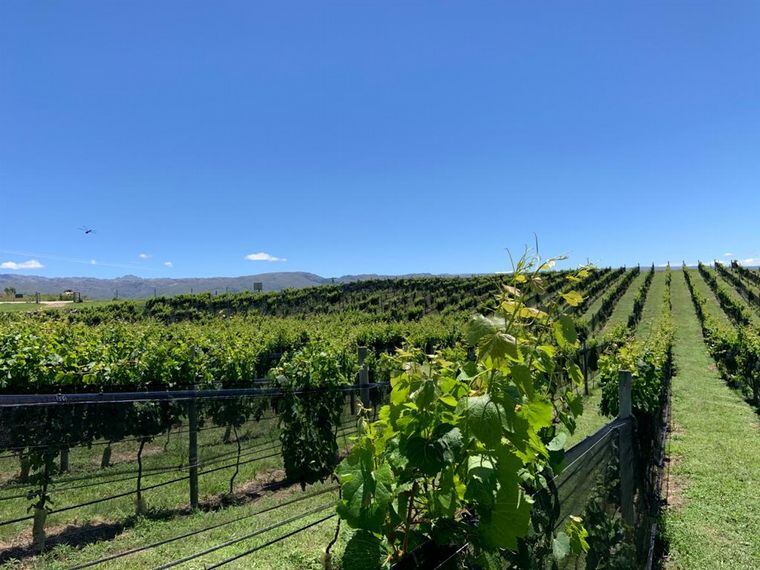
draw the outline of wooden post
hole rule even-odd
[[[582,346],[582,367],[584,383],[584,393],[587,397],[589,394],[589,383],[588,364],[587,349],[586,340],[584,339]]]
[[[196,509],[199,503],[198,498],[198,446],[197,437],[198,423],[196,402],[195,398],[191,398],[188,402],[188,418],[189,448],[188,452],[189,470],[189,481],[190,503],[192,509]]]
[[[60,472],[65,473],[69,471],[69,449],[70,448],[66,447],[61,449],[60,454]]]
[[[360,368],[359,373],[359,377],[360,395],[363,407],[368,408],[370,407],[370,401],[369,384],[368,371],[364,363],[367,355],[368,349],[365,347],[358,347],[358,360]]]
[[[620,491],[622,519],[629,525],[633,526],[635,522],[634,501],[634,459],[633,438],[634,434],[632,416],[632,373],[628,371],[619,371],[619,420],[629,420],[619,427],[619,442],[618,446],[619,456]]]
[[[109,468],[111,463],[112,449],[110,440],[105,448],[104,448],[101,459],[101,468]]]
[[[623,419],[629,418],[632,414],[632,373],[629,371],[620,371],[619,376],[619,409],[618,418]]]
[[[38,552],[42,552],[45,550],[46,540],[45,525],[47,514],[47,510],[44,508],[35,507],[33,513],[33,524],[32,539],[33,549]]]

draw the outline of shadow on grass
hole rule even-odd
[[[47,533],[46,552],[61,545],[79,548],[102,541],[112,540],[125,531],[131,529],[141,520],[145,519],[158,522],[164,522],[199,512],[214,512],[233,506],[239,506],[254,502],[262,497],[267,493],[289,488],[298,487],[300,483],[295,483],[284,478],[280,478],[270,482],[256,485],[251,482],[231,494],[225,493],[212,496],[200,502],[198,509],[192,509],[189,505],[168,509],[150,509],[143,515],[132,515],[122,520],[78,525],[70,524],[52,529]],[[24,544],[0,550],[0,564],[15,560],[21,561],[39,554],[39,551],[32,546],[31,539]]]

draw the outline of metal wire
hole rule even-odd
[[[114,403],[136,403],[148,401],[167,401],[174,402],[200,399],[213,400],[220,400],[245,397],[256,398],[274,398],[289,395],[303,395],[330,391],[347,393],[389,386],[389,383],[369,383],[361,386],[357,384],[327,388],[311,388],[286,391],[279,389],[257,388],[222,389],[136,392],[45,394],[23,395],[0,395],[0,408],[7,407],[32,406],[49,406]]]
[[[230,451],[203,460],[194,465],[181,466],[166,466],[144,469],[143,476],[147,476],[174,471],[179,471],[195,467],[211,464],[223,458],[233,457],[237,455],[237,451]],[[119,475],[137,472],[131,469],[123,471],[112,471],[105,473],[94,473],[83,477],[69,478],[56,482],[51,482],[52,487],[60,483],[68,483],[78,481],[87,481],[99,478],[115,477]],[[255,449],[259,452],[270,449],[278,449],[279,444],[269,441],[243,448],[250,451],[241,456],[247,456],[253,454]],[[67,490],[81,488],[138,478],[136,474],[129,477],[105,480],[97,483],[66,487],[58,487],[57,490]],[[355,426],[344,424],[352,422],[353,418],[348,418],[339,425],[337,436],[342,437],[350,435],[347,430],[355,430]],[[0,502],[12,499],[20,498],[25,495],[0,496]],[[30,486],[21,486],[21,488],[33,488]],[[206,444],[205,447],[219,444]]]
[[[267,526],[238,538],[221,543],[207,549],[167,563],[155,568],[154,570],[165,570],[189,561],[238,543],[252,538],[288,524],[334,507],[334,503],[328,503],[311,510]],[[214,565],[206,568],[213,568],[226,564],[295,534],[337,515],[334,513],[317,522],[307,525],[276,539]]]
[[[68,568],[67,570],[78,570],[98,565],[110,561],[165,545],[169,543],[223,527],[232,524],[272,511],[337,490],[339,487],[335,485],[310,494],[301,496],[255,512],[244,515],[222,522],[153,543],[135,548]]]

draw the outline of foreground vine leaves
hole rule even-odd
[[[574,432],[576,416],[582,412],[581,398],[573,389],[582,383],[582,375],[573,358],[579,344],[570,311],[584,299],[571,287],[589,273],[586,267],[568,276],[569,288],[540,306],[529,305],[543,289],[543,272],[557,260],[543,261],[526,253],[518,262],[496,300],[494,314],[473,316],[467,330],[467,341],[477,352],[474,360],[446,358],[441,353],[425,354],[415,348],[397,351],[389,403],[381,408],[376,422],[362,422],[361,433],[352,449],[336,470],[343,494],[337,506],[338,516],[357,531],[347,546],[342,563],[343,569],[382,567],[395,563],[421,544],[431,541],[443,546],[470,543],[469,556],[482,567],[493,567],[519,550],[530,533],[533,543],[542,542],[557,558],[586,548],[581,520],[555,538],[552,524],[532,515],[537,496],[548,488],[561,465],[566,434]]]

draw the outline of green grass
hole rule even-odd
[[[708,311],[712,317],[717,319],[724,324],[731,324],[724,311],[720,308],[719,303],[713,292],[704,280],[704,279],[697,269],[688,269],[691,281],[696,291],[709,300],[707,307]]]
[[[760,568],[760,420],[753,409],[721,379],[702,339],[700,329],[682,273],[673,271],[673,313],[677,329],[674,355],[677,372],[673,380],[672,395],[673,432],[669,448],[670,457],[669,504],[665,517],[665,533],[669,543],[668,567],[681,569]]]
[[[78,548],[66,545],[55,546],[43,556],[23,559],[23,568],[61,568],[96,559],[250,514],[256,516],[207,532],[99,566],[105,568],[150,568],[282,521],[326,504],[330,505],[330,509],[306,517],[203,557],[189,566],[195,567],[227,558],[334,512],[335,491],[312,498],[307,496],[333,484],[309,486],[303,495],[299,486],[288,487],[278,491],[257,491],[261,484],[283,478],[282,463],[278,447],[252,455],[263,459],[241,466],[236,482],[237,499],[220,509],[220,499],[227,494],[232,467],[200,477],[201,511],[191,512],[188,507],[188,481],[182,481],[144,492],[149,511],[146,516],[135,517],[134,495],[50,516],[45,524],[50,538],[65,528],[76,531],[89,524],[115,527],[115,535],[111,540],[90,541]],[[136,482],[114,480],[132,475],[135,468],[136,442],[124,442],[113,445],[114,466],[105,470],[98,468],[103,446],[71,450],[71,473],[56,477],[59,485],[75,485],[91,481],[66,482],[67,479],[113,472],[113,483],[58,492],[52,486],[53,509],[135,489]],[[333,519],[243,559],[234,568],[319,568],[319,555],[332,537],[335,528]],[[187,463],[187,435],[172,437],[164,452],[165,435],[158,438],[146,449],[144,468]],[[243,454],[248,448],[277,446],[279,433],[273,420],[247,423],[239,433],[248,439],[243,444]],[[199,454],[201,460],[227,452],[233,455],[207,468],[234,463],[236,445],[220,443],[224,429],[210,429],[199,433]],[[27,544],[31,521],[0,527],[2,548]],[[25,492],[25,487],[17,485],[9,478],[17,471],[18,463],[15,458],[0,459],[0,470],[6,480],[0,487],[0,497]],[[0,519],[5,520],[26,515],[27,499],[0,501]],[[146,486],[182,476],[186,471],[147,475],[142,482]],[[271,511],[255,514],[300,496],[307,499]],[[339,443],[346,446],[353,423],[347,419],[348,431],[341,432]],[[339,553],[350,535],[344,528],[336,548]],[[20,562],[9,561],[1,568],[15,568]]]
[[[757,307],[747,301],[743,295],[739,291],[734,284],[727,280],[715,270],[710,270],[713,275],[717,278],[718,283],[723,285],[728,290],[731,297],[740,305],[746,308],[752,324],[756,327],[760,327],[760,312]]]
[[[653,279],[647,294],[641,317],[636,329],[636,338],[640,340],[646,339],[649,335],[655,323],[661,314],[663,305],[663,296],[665,292],[666,284],[666,272],[662,271],[657,271],[654,275]]]
[[[624,294],[618,301],[610,317],[600,333],[600,335],[618,325],[627,323],[628,318],[633,309],[633,303],[634,299],[645,279],[648,269],[643,267],[641,273],[635,277]]]
[[[21,302],[4,302],[0,304],[0,313],[10,313],[27,312],[39,310],[45,305],[39,305],[35,303]]]
[[[64,305],[57,306],[53,306],[42,304],[38,304],[34,302],[4,302],[0,303],[0,313],[7,313],[30,312],[42,310],[69,310],[73,308],[78,308],[89,307],[113,303],[116,301],[108,300],[86,300],[81,303],[68,303]]]
[[[600,292],[584,313],[583,312],[582,318],[588,321],[600,308],[606,294],[611,291],[626,277],[628,270],[626,270],[623,274],[616,279]]]
[[[594,433],[613,419],[602,415],[599,409],[602,390],[597,384],[590,392],[589,396],[585,398],[583,404],[584,408],[581,416],[577,418],[577,423],[575,432],[568,437],[565,448],[568,449],[582,440],[586,437]]]
[[[303,495],[299,487],[265,495],[245,505],[208,512],[199,511],[189,515],[168,520],[153,520],[147,517],[139,519],[136,524],[111,540],[94,543],[80,549],[61,545],[32,561],[25,561],[26,567],[53,569],[67,568],[75,564],[91,561],[249,515],[249,517],[194,536],[101,564],[98,568],[113,569],[136,568],[152,568],[170,561],[198,553],[218,544],[243,537],[279,522],[298,517],[295,521],[205,555],[181,566],[183,568],[201,568],[244,552],[334,512],[333,506],[338,497],[335,491],[316,494],[329,488],[331,484],[319,484],[308,487]],[[280,569],[321,569],[320,556],[335,531],[336,518],[329,520],[232,563],[227,568]],[[338,560],[351,532],[342,524],[340,539],[333,552]],[[303,498],[296,503],[281,505],[295,498]],[[317,513],[311,512],[324,506],[328,508]],[[277,506],[275,511],[261,512]]]

